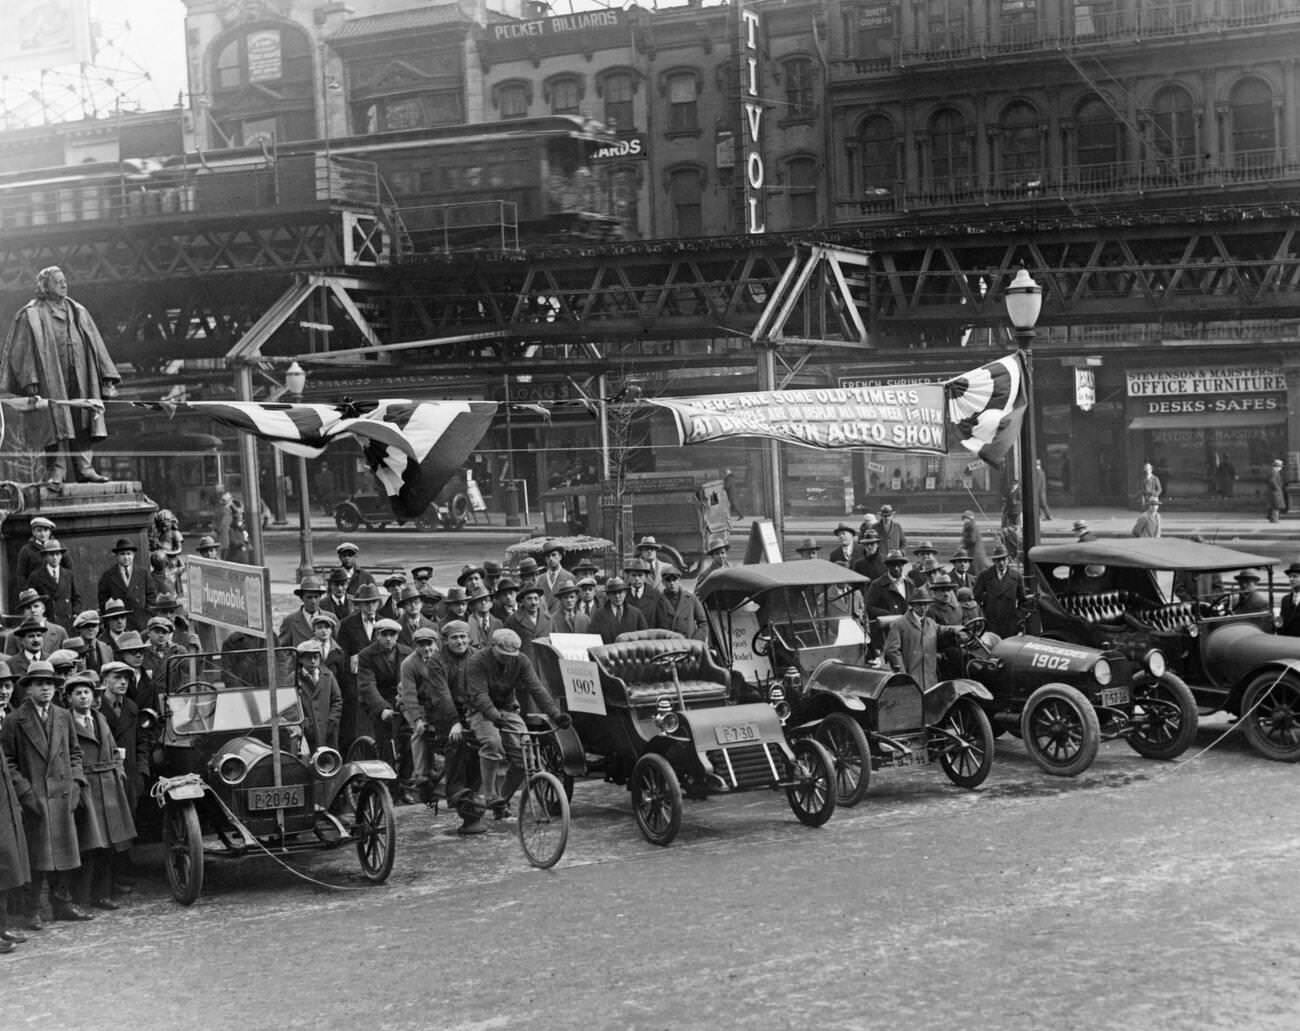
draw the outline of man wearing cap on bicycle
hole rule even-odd
[[[528,658],[521,654],[521,638],[512,630],[503,628],[493,632],[489,647],[473,654],[466,669],[466,684],[470,702],[470,728],[478,742],[481,786],[487,806],[498,820],[508,815],[510,797],[523,781],[524,771],[520,736],[527,731],[521,708],[521,698],[548,715],[557,727],[566,728],[572,725],[571,716],[561,710],[542,683]],[[509,763],[503,784],[501,778],[503,763]]]
[[[421,626],[413,632],[414,651],[402,660],[399,668],[398,707],[411,729],[411,746],[412,766],[411,787],[423,802],[433,802],[433,789],[443,774],[443,758],[440,752],[450,729],[457,721],[458,714],[447,685],[443,668],[438,658],[439,632],[434,627]]]
[[[456,711],[456,720],[448,732],[445,756],[445,794],[448,805],[455,807],[463,823],[457,833],[467,836],[484,833],[482,798],[476,796],[479,780],[477,742],[467,729],[471,712],[466,674],[469,659],[479,651],[472,647],[469,625],[463,621],[452,620],[442,625],[443,647],[436,658]]]

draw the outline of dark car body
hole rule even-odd
[[[1038,546],[1029,553],[1038,573],[1040,611],[1044,633],[1058,639],[1117,651],[1132,659],[1155,647],[1164,654],[1170,673],[1186,681],[1202,713],[1224,710],[1240,717],[1238,725],[1250,743],[1269,758],[1300,762],[1300,639],[1276,635],[1272,604],[1272,557],[1189,540],[1167,537],[1141,540],[1120,539]],[[1238,569],[1268,569],[1270,603],[1263,611],[1232,611],[1240,596],[1224,586],[1224,575]]]
[[[786,731],[793,741],[812,735],[825,743],[836,758],[842,804],[854,805],[864,797],[872,770],[937,761],[954,783],[971,788],[983,782],[991,766],[992,730],[981,707],[993,697],[983,685],[965,677],[947,678],[924,690],[911,676],[866,666],[867,638],[853,608],[866,578],[842,566],[818,559],[791,562],[745,564],[715,571],[697,590],[710,624],[712,645],[720,660],[747,690],[783,708]]]

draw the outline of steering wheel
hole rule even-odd
[[[982,636],[987,628],[987,619],[983,617],[975,617],[961,627],[965,644],[977,648],[986,655],[991,653]]]
[[[755,632],[751,642],[751,647],[754,654],[760,657],[765,657],[769,655],[773,636],[769,626],[764,626]]]
[[[204,682],[195,680],[181,684],[171,690],[173,694],[186,694],[196,690],[204,692],[212,690],[212,686]]]

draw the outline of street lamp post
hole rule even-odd
[[[311,516],[307,458],[300,455],[297,459],[297,498],[298,502],[300,558],[297,574],[300,584],[305,577],[314,574],[314,559],[311,529]],[[284,383],[287,394],[294,400],[301,400],[307,381],[307,373],[295,360],[286,371]]]
[[[1025,408],[1019,444],[1023,551],[1023,579],[1026,595],[1030,600],[1031,631],[1036,629],[1036,578],[1028,552],[1038,544],[1039,533],[1038,504],[1035,475],[1036,443],[1032,350],[1036,324],[1041,310],[1042,290],[1022,265],[1006,292],[1005,303],[1008,316],[1013,327],[1022,369]]]

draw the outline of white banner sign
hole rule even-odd
[[[770,660],[756,655],[753,650],[753,639],[759,628],[756,605],[752,602],[733,613],[731,619],[731,669],[740,674],[748,684],[755,685],[771,674]]]
[[[607,712],[600,681],[599,667],[596,662],[588,660],[577,660],[562,658],[559,662],[560,671],[565,690],[568,711],[585,713],[604,716]]]
[[[1128,397],[1137,398],[1246,393],[1283,392],[1287,389],[1285,375],[1279,367],[1253,367],[1214,366],[1208,367],[1134,370],[1127,373]]]

